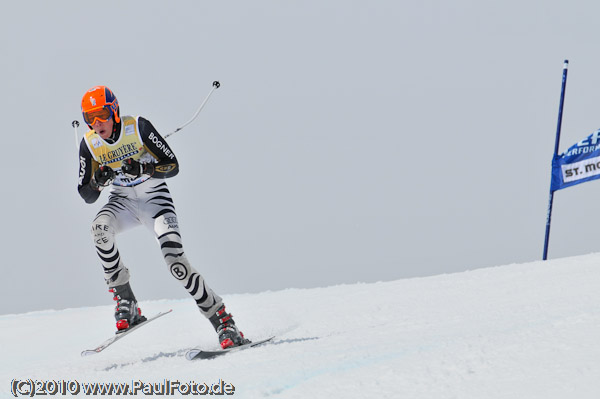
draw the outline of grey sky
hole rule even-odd
[[[600,128],[597,14],[600,8],[595,2],[489,1],[253,1],[199,2],[125,1],[11,2],[0,16],[1,50],[4,181],[1,200],[5,223],[1,235],[3,290],[0,314],[111,303],[89,235],[90,221],[108,197],[105,192],[94,205],[86,205],[76,192],[78,166],[71,121],[80,118],[79,103],[84,91],[100,83],[109,86],[119,98],[122,114],[144,115],[165,135],[189,119],[217,79],[222,83],[196,122],[168,139],[181,164],[181,173],[169,182],[178,212],[188,258],[220,295],[431,275],[541,258],[550,172],[563,59],[571,60],[561,150]],[[595,199],[600,197],[600,184],[592,182],[556,193],[550,258],[597,251]],[[186,293],[168,272],[152,235],[141,227],[119,236],[118,243],[138,299],[186,298]]]

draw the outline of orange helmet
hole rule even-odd
[[[90,127],[98,119],[104,122],[108,120],[112,116],[116,124],[120,122],[120,112],[117,99],[113,92],[106,86],[95,86],[86,92],[82,99],[81,108],[84,120]]]

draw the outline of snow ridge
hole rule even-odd
[[[190,300],[140,301],[145,315],[172,308],[174,312],[130,335],[98,355],[82,358],[80,352],[101,342],[113,333],[112,305],[87,308],[42,311],[0,316],[1,349],[0,396],[9,397],[13,380],[137,383],[154,384],[175,381],[210,385],[222,381],[235,387],[235,397],[248,398],[266,397],[289,398],[323,397],[490,398],[600,398],[600,289],[600,254],[482,269],[460,273],[386,282],[225,296],[225,301],[245,336],[256,340],[276,335],[272,343],[211,360],[190,362],[183,357],[187,349],[198,346],[214,349],[219,347],[215,333]]]

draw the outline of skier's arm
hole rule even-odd
[[[179,165],[175,155],[166,141],[157,131],[151,123],[151,122],[139,116],[138,123],[139,131],[146,149],[152,156],[158,160],[156,164],[154,164],[154,172],[152,177],[157,178],[169,178],[178,174],[179,170]]]
[[[94,172],[98,165],[93,159],[83,139],[80,144],[79,155],[79,168],[78,191],[79,193],[86,203],[94,203],[98,198],[101,192],[91,183]]]

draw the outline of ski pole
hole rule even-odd
[[[177,132],[181,130],[188,125],[194,121],[203,108],[214,91],[220,87],[220,83],[218,81],[214,81],[212,85],[212,87],[208,94],[198,109],[191,119],[185,123],[180,127],[176,129],[172,132],[165,135],[164,137],[165,139]]]
[[[194,121],[197,117],[206,104],[208,100],[214,91],[221,86],[219,81],[214,81],[211,89],[206,97],[200,106],[191,119],[173,131],[163,136],[165,139],[170,136],[179,131]],[[75,119],[72,123],[75,133],[76,147],[79,148],[78,130],[79,122]]]
[[[79,122],[77,120],[73,120],[72,122],[72,126],[74,129],[75,136],[75,140],[76,148],[79,148],[79,144],[78,133]]]

